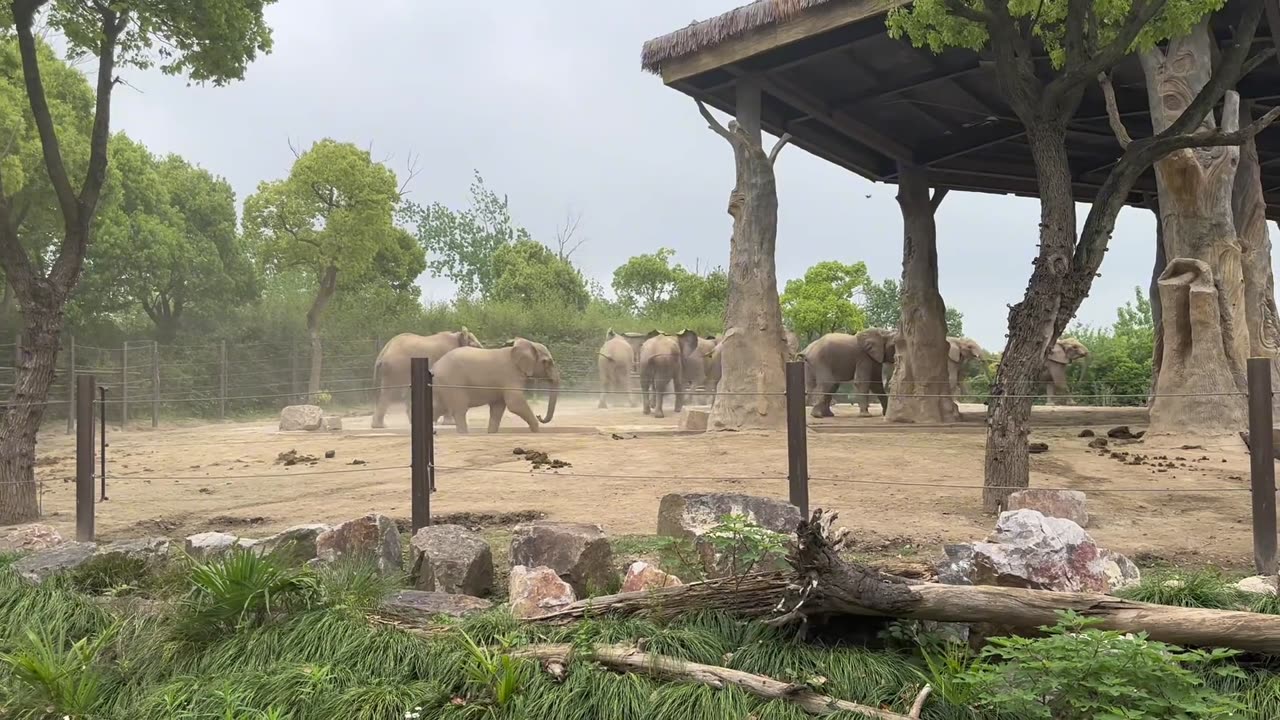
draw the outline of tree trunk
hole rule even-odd
[[[1232,193],[1232,209],[1235,228],[1241,245],[1246,319],[1250,345],[1250,356],[1272,358],[1272,387],[1280,387],[1280,316],[1277,312],[1271,256],[1272,246],[1266,220],[1258,154],[1255,139],[1251,137],[1240,148],[1240,158]],[[1246,125],[1252,121],[1248,103],[1241,103],[1240,123]],[[1274,411],[1280,415],[1280,394],[1273,399]]]
[[[935,210],[945,191],[936,191],[934,199],[930,199],[927,170],[902,163],[900,167],[898,201],[902,211],[904,227],[903,266],[901,292],[901,323],[887,415],[888,421],[936,423],[954,422],[959,419],[958,409],[949,389],[946,307],[938,289],[938,265],[936,239]]]
[[[1215,398],[1211,404],[1224,406],[1222,412],[1200,413],[1204,398],[1176,397],[1206,393],[1244,391],[1244,367],[1250,348],[1241,253],[1232,210],[1232,197],[1240,151],[1238,146],[1177,150],[1155,162],[1167,278],[1186,277],[1186,272],[1168,274],[1174,263],[1184,259],[1203,261],[1209,274],[1196,266],[1190,292],[1202,306],[1209,288],[1216,286],[1221,316],[1211,330],[1193,311],[1183,307],[1180,317],[1196,319],[1198,326],[1163,322],[1163,351],[1156,393],[1151,408],[1151,433],[1227,434],[1239,431],[1238,418],[1243,417],[1244,399],[1238,396]],[[1165,51],[1155,48],[1141,54],[1154,130],[1157,134],[1170,126],[1210,80],[1213,43],[1205,20],[1186,36],[1172,40]],[[1229,92],[1224,103],[1223,128],[1231,131],[1239,124],[1238,96]],[[1187,301],[1188,293],[1164,289],[1166,280],[1161,280],[1161,303],[1178,298]],[[1206,348],[1189,351],[1211,337],[1223,342],[1222,353]],[[1202,121],[1201,129],[1214,129],[1217,125],[1211,112]],[[1175,347],[1186,354],[1176,360],[1172,355]],[[1201,367],[1206,362],[1223,364],[1221,368]],[[1162,306],[1165,321],[1172,309]],[[1171,363],[1178,363],[1178,371],[1171,373]]]
[[[37,310],[29,308],[23,313],[23,328],[14,388],[9,396],[8,407],[0,419],[0,526],[38,520],[40,507],[39,489],[34,473],[37,435],[46,407],[45,402],[54,378],[63,316],[60,311]]]
[[[1041,201],[1040,247],[1023,300],[1010,309],[1008,339],[990,392],[985,460],[983,502],[985,511],[995,513],[1003,507],[1009,494],[1030,484],[1027,442],[1033,395],[1037,390],[1049,348],[1057,338],[1058,313],[1061,308],[1064,282],[1070,270],[1076,237],[1076,216],[1065,139],[1065,121],[1050,119],[1028,124],[1028,138],[1036,167]]]
[[[1148,409],[1154,400],[1155,390],[1163,357],[1163,344],[1164,334],[1162,322],[1162,309],[1158,286],[1158,281],[1166,266],[1167,262],[1158,198],[1148,200],[1155,216],[1155,254],[1149,288],[1149,298],[1153,327],[1153,341],[1152,374],[1147,401]]]
[[[311,360],[310,377],[308,383],[308,402],[315,402],[316,397],[321,390],[322,356],[322,346],[320,334],[320,323],[323,312],[336,291],[337,267],[329,266],[322,273],[317,293],[307,315],[307,328],[311,346]]]

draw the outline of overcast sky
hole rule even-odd
[[[644,3],[555,0],[491,3],[364,0],[357,12],[350,0],[281,0],[267,11],[275,39],[274,52],[250,66],[246,80],[227,88],[188,87],[183,80],[129,70],[115,96],[113,123],[157,152],[175,152],[230,180],[241,202],[261,180],[285,176],[293,159],[288,141],[308,143],[324,137],[373,146],[375,156],[392,155],[391,167],[403,173],[407,152],[421,155],[421,171],[409,188],[414,201],[464,207],[473,170],[480,170],[490,188],[509,196],[515,220],[548,242],[569,208],[580,213],[588,242],[574,257],[585,273],[608,286],[612,270],[632,255],[669,245],[683,264],[727,264],[731,221],[724,208],[733,177],[731,150],[700,121],[692,101],[639,69],[642,41],[742,4],[737,0],[658,0]],[[787,148],[777,162],[780,207],[777,267],[781,285],[819,260],[865,261],[876,279],[901,274],[901,221],[892,186],[874,184],[795,148]],[[1038,206],[1034,200],[953,192],[939,213],[940,285],[946,303],[963,311],[966,332],[992,351],[1003,348],[1008,305],[1022,298],[1037,238]],[[1147,286],[1153,255],[1154,218],[1148,211],[1124,211],[1105,263],[1078,320],[1108,325],[1135,285]],[[424,276],[424,300],[445,300],[453,294],[449,283]]]

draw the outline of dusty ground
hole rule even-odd
[[[396,411],[387,430],[370,430],[368,415],[344,418],[346,430],[336,434],[278,433],[275,420],[109,433],[107,502],[97,506],[99,536],[108,539],[148,533],[178,536],[216,528],[258,537],[296,523],[337,521],[373,511],[400,517],[409,516],[409,441],[406,416]],[[437,438],[438,492],[431,498],[434,513],[540,511],[552,519],[597,522],[616,535],[653,533],[659,497],[673,491],[725,491],[786,497],[786,433],[673,434],[677,419],[654,420],[631,408],[597,410],[593,399],[563,400],[554,423],[535,436],[509,414],[500,435],[483,434],[487,408],[471,411],[471,435],[459,436],[446,426]],[[1251,564],[1247,455],[1238,439],[1193,440],[1203,447],[1189,450],[1155,440],[1112,444],[1113,449],[1153,457],[1133,466],[1089,448],[1078,432],[1087,427],[1102,435],[1113,425],[1128,424],[1138,431],[1146,422],[1143,411],[1096,408],[1037,408],[1032,439],[1048,442],[1049,452],[1032,456],[1032,486],[1080,489],[1089,493],[1093,535],[1103,544],[1133,556],[1140,564],[1221,565],[1238,569]],[[965,406],[969,420],[951,427],[886,426],[880,418],[859,419],[848,405],[839,405],[839,418],[814,422],[809,437],[812,506],[840,510],[844,524],[856,529],[864,552],[876,555],[933,556],[942,542],[980,540],[994,523],[980,511],[983,447],[982,406]],[[41,439],[38,474],[43,481],[45,516],[69,536],[74,529],[74,440],[58,431]],[[572,467],[537,470],[511,450],[536,448]],[[320,458],[313,464],[278,465],[277,455],[290,450]]]

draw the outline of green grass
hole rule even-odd
[[[1166,605],[1193,608],[1224,609],[1242,609],[1248,604],[1249,596],[1236,589],[1232,581],[1212,567],[1198,570],[1151,573],[1144,576],[1138,585],[1125,589],[1117,593],[1121,597],[1137,601]]]

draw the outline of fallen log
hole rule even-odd
[[[791,580],[791,573],[760,573],[729,578],[716,579],[657,589],[594,597],[578,601],[561,610],[535,618],[536,623],[568,624],[593,615],[627,616],[640,615],[655,619],[669,619],[693,612],[713,610],[750,618],[764,618],[774,615]]]
[[[917,697],[910,714],[906,715],[835,698],[815,692],[805,685],[783,682],[772,678],[723,667],[690,662],[667,656],[644,652],[628,646],[595,646],[584,651],[567,644],[545,644],[522,647],[511,652],[513,656],[539,660],[546,670],[561,678],[574,652],[582,652],[593,661],[613,671],[643,674],[666,680],[704,684],[717,689],[734,686],[758,697],[771,700],[783,700],[794,703],[809,714],[822,716],[843,712],[856,714],[876,720],[916,720],[929,693],[929,685],[925,686]]]

